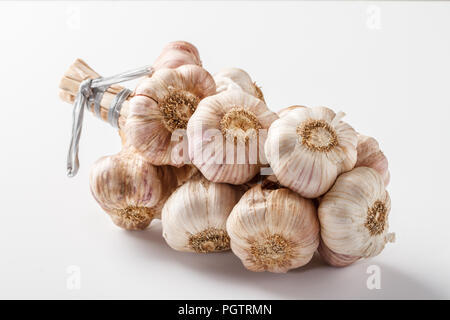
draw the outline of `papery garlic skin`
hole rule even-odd
[[[191,177],[196,171],[191,165],[180,168],[166,166],[156,167],[139,154],[129,150],[125,150],[115,155],[102,157],[93,164],[90,174],[90,187],[92,195],[102,208],[108,213],[115,224],[125,229],[132,230],[141,230],[146,228],[154,218],[160,218],[162,206],[173,190],[179,185]]]
[[[377,171],[381,176],[384,182],[384,185],[387,186],[390,180],[390,175],[388,167],[388,162],[387,158],[384,154],[380,149],[379,145],[376,139],[358,133],[357,154],[357,161],[354,167],[369,167]]]
[[[219,183],[242,184],[250,180],[257,174],[262,163],[265,163],[263,148],[265,139],[264,131],[266,131],[273,121],[277,119],[277,115],[268,109],[264,102],[240,90],[228,90],[218,94],[205,98],[199,104],[196,111],[190,119],[187,128],[187,133],[189,144],[189,158],[208,180]]]
[[[230,214],[227,223],[227,230],[230,237],[232,251],[239,257],[246,268],[255,272],[268,271],[278,273],[283,273],[306,264],[310,261],[319,244],[319,224],[316,213],[316,209],[311,200],[302,197],[286,188],[272,189],[273,185],[266,187],[260,184],[246,192]]]
[[[274,122],[269,129],[265,147],[266,157],[274,173],[281,184],[307,198],[315,198],[325,193],[332,185],[340,173],[351,170],[355,166],[357,153],[356,151],[357,135],[354,129],[346,123],[340,120],[343,114],[336,114],[331,109],[324,107],[307,108],[303,107],[293,109],[283,113],[279,119]]]
[[[159,56],[155,61],[152,67],[156,70],[164,68],[169,68],[174,69],[180,66],[190,64],[202,66],[202,64],[199,53],[196,47],[192,44],[188,42],[184,41],[174,41],[176,42],[171,42],[166,45]]]
[[[184,65],[175,69],[161,69],[155,72],[151,78],[145,78],[138,86],[135,91],[135,95],[130,101],[129,114],[126,121],[125,130],[125,138],[128,147],[133,147],[155,165],[165,165],[182,166],[187,162],[188,156],[176,148],[181,143],[171,135],[185,131],[189,119],[196,109],[200,100],[215,93],[215,84],[211,75],[201,67],[193,65]]]
[[[220,71],[214,75],[214,79],[216,83],[217,93],[220,93],[224,91],[229,90],[239,89],[259,99],[264,101],[264,97],[261,90],[251,78],[248,73],[241,69],[237,68],[225,68]]]
[[[321,241],[318,248],[318,251],[322,259],[328,264],[335,267],[344,267],[349,265],[361,259],[359,258],[361,257],[348,255],[340,254],[336,253],[331,250]]]
[[[197,175],[177,189],[169,198],[164,205],[162,212],[162,219],[163,235],[168,245],[174,249],[179,251],[203,253],[224,251],[230,249],[230,243],[228,234],[226,231],[226,221],[231,211],[242,195],[242,189],[238,187],[225,184],[219,184],[210,182],[200,175]]]
[[[321,228],[322,239],[326,246],[335,253],[363,257],[372,257],[378,255],[383,249],[386,243],[395,241],[395,234],[388,232],[389,227],[388,218],[391,206],[391,201],[388,193],[385,189],[384,183],[377,171],[367,167],[359,167],[339,176],[332,188],[325,195],[321,200],[318,212]]]

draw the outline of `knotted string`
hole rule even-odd
[[[100,117],[101,106],[100,104],[104,93],[111,85],[135,79],[147,75],[151,75],[154,71],[152,67],[146,66],[144,67],[132,70],[109,77],[101,77],[94,79],[86,79],[81,83],[75,99],[73,112],[72,135],[67,160],[67,175],[72,178],[77,174],[79,167],[79,161],[78,156],[79,144],[82,128],[84,113],[84,109],[89,107],[90,103],[94,103],[94,114]],[[111,103],[108,113],[108,121],[113,127],[118,128],[118,120],[123,102],[128,98],[132,91],[125,88],[116,95]]]

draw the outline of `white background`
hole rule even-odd
[[[0,1],[0,66],[1,110],[0,133],[1,148],[0,185],[0,298],[187,298],[267,298],[271,299],[334,298],[450,298],[449,118],[450,114],[450,3],[291,2],[185,2],[175,3],[142,2],[12,3]],[[115,227],[91,197],[88,184],[89,167],[98,157],[120,151],[120,140],[112,128],[87,113],[80,149],[81,172],[73,179],[65,177],[65,164],[71,126],[71,106],[58,99],[58,83],[65,70],[79,56],[101,74],[108,75],[152,63],[165,43],[180,39],[190,41],[198,47],[205,67],[212,73],[229,66],[245,68],[262,87],[268,104],[274,111],[293,104],[323,105],[347,112],[346,120],[359,131],[377,138],[389,159],[392,179],[388,189],[392,197],[391,230],[397,232],[397,243],[388,246],[379,256],[343,269],[328,268],[317,257],[306,267],[281,275],[246,271],[233,253],[202,255],[175,252],[164,243],[159,221],[143,232],[128,232]],[[381,290],[367,290],[367,267],[371,265],[380,266]],[[70,265],[79,266],[81,274],[81,289],[69,290],[66,285]]]

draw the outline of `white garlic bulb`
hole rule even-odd
[[[189,64],[194,65],[202,66],[202,64],[198,50],[194,45],[188,42],[184,41],[175,41],[167,44],[163,49],[161,53],[155,61],[152,67],[155,70],[166,68],[174,69],[180,66]]]
[[[200,253],[215,252],[229,250],[230,246],[229,236],[226,231],[226,221],[232,209],[238,201],[242,194],[243,189],[239,187],[225,184],[212,183],[199,174],[198,174],[175,191],[166,202],[162,211],[162,219],[163,235],[167,243],[175,250]]]
[[[387,242],[393,242],[396,234],[388,233],[388,220],[391,204],[389,195],[385,189],[384,183],[380,175],[373,169],[366,167],[359,167],[339,176],[332,188],[321,200],[318,211],[321,228],[322,239],[327,247],[335,253],[361,257],[370,257],[378,255],[383,249]]]
[[[208,180],[215,182],[235,184],[242,184],[252,179],[259,171],[261,164],[265,164],[264,148],[265,134],[272,122],[278,118],[276,114],[270,111],[264,102],[240,90],[229,90],[206,98],[202,100],[188,122],[187,133],[189,144],[189,158]]]
[[[321,241],[318,248],[318,251],[323,260],[328,264],[335,267],[344,267],[349,265],[359,260],[360,258],[361,257],[342,254],[339,254],[334,252],[330,249]]]
[[[383,179],[385,186],[389,185],[390,178],[390,174],[388,168],[388,162],[387,158],[384,154],[380,149],[379,145],[376,139],[360,134],[358,134],[357,153],[357,161],[354,167],[369,167],[375,170],[380,174]]]
[[[281,184],[307,198],[315,198],[325,193],[332,185],[340,173],[351,170],[355,166],[357,153],[356,151],[357,135],[354,129],[349,125],[341,120],[343,113],[335,114],[331,109],[324,107],[307,108],[303,107],[297,107],[282,113],[280,118],[272,123],[269,129],[265,147],[266,157],[274,173]]]
[[[194,65],[183,65],[175,69],[159,69],[149,78],[144,78],[136,88],[134,97],[130,101],[129,113],[126,120],[124,135],[128,147],[133,147],[155,165],[171,165],[179,167],[185,165],[188,159],[187,152],[184,148],[184,144],[179,142],[175,137],[184,138],[183,134],[186,128],[189,119],[196,109],[200,100],[207,96],[215,93],[215,84],[211,75],[202,67]]]
[[[154,218],[160,218],[162,206],[173,190],[193,175],[197,170],[191,166],[186,166],[179,168],[168,166],[155,167],[148,160],[135,152],[127,149],[115,155],[103,157],[96,161],[92,167],[90,175],[90,186],[92,195],[102,208],[108,213],[115,224],[123,228],[131,230],[141,230],[146,228]]]
[[[305,106],[299,105],[291,105],[293,106],[286,107],[282,109],[277,112],[278,116],[281,117],[286,113],[291,110],[297,109],[300,108],[306,108]]]
[[[276,183],[258,184],[246,192],[230,214],[227,223],[227,230],[230,237],[232,251],[239,257],[246,268],[252,271],[268,271],[278,273],[286,272],[291,269],[305,265],[310,261],[319,244],[319,224],[316,213],[316,209],[312,201],[304,198],[286,188],[281,188]]]
[[[219,93],[228,90],[239,89],[259,99],[264,101],[264,97],[260,87],[252,80],[248,73],[241,69],[237,68],[225,68],[220,71],[214,75],[214,79],[216,84],[216,88],[217,93]]]

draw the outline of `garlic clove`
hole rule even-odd
[[[242,189],[238,187],[225,184],[219,184],[210,182],[199,174],[194,177],[176,190],[169,198],[164,205],[162,212],[162,217],[163,235],[169,246],[176,250],[181,251],[203,253],[224,251],[229,249],[229,237],[226,231],[226,221],[232,209],[242,195]]]
[[[357,161],[354,167],[369,167],[375,170],[380,174],[383,180],[386,187],[389,183],[390,179],[390,175],[388,167],[388,162],[387,158],[384,154],[380,149],[379,145],[376,139],[360,134],[358,134],[357,153]]]
[[[217,93],[220,93],[227,90],[239,89],[259,99],[264,101],[264,97],[260,87],[252,80],[248,73],[241,69],[237,68],[225,68],[220,71],[214,75],[214,79],[216,83]]]
[[[164,68],[169,68],[174,69],[180,66],[190,64],[202,66],[200,58],[199,53],[196,47],[190,43],[185,41],[176,41],[168,44],[164,47],[159,57],[158,57],[152,67],[156,70]]]
[[[377,171],[367,167],[359,167],[339,176],[332,188],[322,197],[318,211],[321,228],[321,234],[324,244],[335,253],[354,256],[371,257],[378,255],[383,249],[387,242],[393,242],[395,235],[388,232],[389,227],[388,220],[391,204],[389,195],[385,188],[383,180]]]
[[[176,149],[181,144],[177,139],[173,139],[175,134],[181,131],[180,137],[184,137],[184,133],[188,120],[194,112],[200,100],[207,96],[215,93],[215,84],[213,78],[207,71],[200,67],[192,65],[185,65],[175,69],[163,69],[156,71],[152,77],[144,79],[136,89],[136,96],[130,100],[129,114],[125,126],[125,138],[128,147],[133,147],[155,165],[165,165],[182,166],[186,163],[187,155],[187,145],[185,155],[183,150]]]
[[[329,249],[323,242],[321,240],[318,249],[318,251],[322,259],[328,264],[335,267],[344,267],[349,265],[359,260],[360,258],[361,257],[341,254],[336,253]]]
[[[283,273],[306,264],[310,261],[319,244],[319,225],[314,205],[311,200],[306,199],[293,192],[274,183],[256,185],[245,193],[231,213],[227,222],[227,230],[230,237],[232,251],[239,257],[246,268],[252,271],[268,271],[278,273]]]
[[[307,198],[315,198],[325,193],[332,185],[340,173],[351,170],[356,162],[356,150],[357,136],[355,130],[346,123],[340,120],[343,114],[335,114],[331,109],[323,107],[310,108],[302,107],[292,109],[282,113],[281,117],[270,126],[265,146],[266,157],[273,171],[280,183]]]
[[[252,179],[258,172],[261,165],[266,162],[263,152],[265,136],[264,132],[278,116],[270,111],[264,102],[240,90],[228,90],[218,94],[205,98],[199,104],[197,109],[189,121],[187,128],[187,133],[189,144],[189,158],[208,180],[215,182],[235,184],[242,184]]]
[[[99,204],[111,217],[114,223],[123,228],[131,230],[141,230],[146,228],[154,218],[160,218],[162,206],[173,190],[192,176],[196,170],[191,165],[180,168],[166,166],[160,167],[155,167],[143,157],[131,150],[124,150],[115,155],[103,157],[96,161],[92,167],[90,175],[90,187],[92,195]]]

